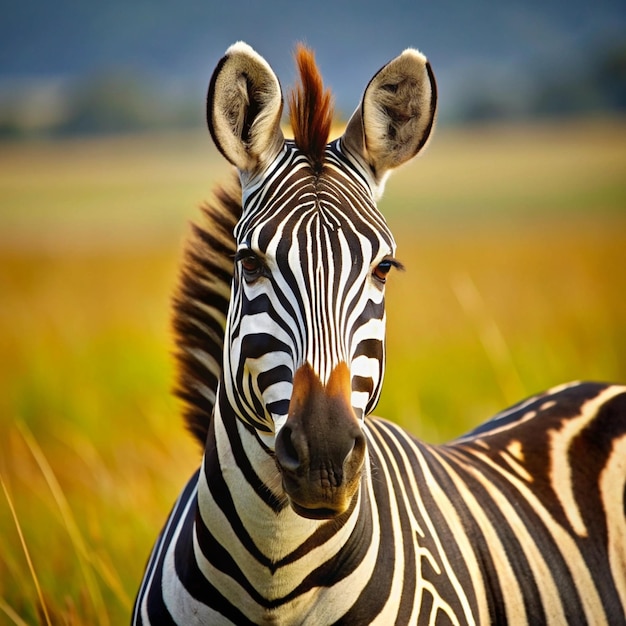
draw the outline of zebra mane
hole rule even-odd
[[[221,373],[225,323],[229,304],[231,284],[234,268],[235,243],[233,230],[242,213],[241,190],[238,176],[232,183],[215,188],[213,202],[202,204],[201,209],[204,218],[201,225],[192,223],[191,232],[186,241],[177,289],[173,298],[173,324],[178,370],[174,393],[185,402],[184,415],[187,428],[204,447],[216,398],[216,392]]]
[[[324,88],[323,82],[315,61],[314,51],[299,43],[296,48],[295,57],[299,72],[300,83],[293,88],[289,95],[289,115],[295,142],[298,148],[308,155],[315,167],[320,167],[323,162],[326,144],[327,144],[333,117],[333,105],[331,91]]]

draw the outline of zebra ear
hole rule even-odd
[[[406,162],[416,155],[426,143],[434,124],[437,98],[436,83],[432,70],[425,56],[415,49],[407,49],[375,74],[366,88],[361,103],[349,121],[341,142],[351,151],[355,152],[369,164],[377,182],[381,183],[388,171]]]
[[[210,132],[217,147],[226,158],[242,172],[252,173],[260,170],[273,160],[284,144],[284,139],[280,126],[283,102],[280,84],[269,64],[248,45],[243,42],[237,42],[229,48],[215,69],[210,82],[207,100],[207,119]]]

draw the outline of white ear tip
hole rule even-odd
[[[260,56],[256,52],[250,45],[243,41],[238,41],[233,44],[227,49],[225,54],[228,56],[234,53],[244,53],[249,55]]]
[[[228,48],[225,54],[226,57],[233,56],[245,57],[252,60],[265,68],[267,72],[273,76],[275,76],[271,67],[267,61],[248,44],[243,41],[237,41]],[[278,79],[276,78],[276,82],[278,83]]]
[[[427,57],[421,52],[415,48],[406,48],[400,56],[410,56],[417,60],[422,61],[420,62],[427,63]]]

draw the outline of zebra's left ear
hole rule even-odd
[[[437,99],[436,82],[431,68],[425,56],[415,49],[407,49],[375,74],[366,88],[361,103],[349,121],[341,142],[351,151],[356,152],[368,163],[378,183],[382,183],[386,173],[411,159],[422,149],[428,139],[434,124]]]
[[[283,103],[281,87],[275,74],[267,62],[246,43],[238,42],[230,47],[215,69],[210,82],[207,99],[207,120],[210,132],[218,149],[242,173],[254,173],[262,169],[274,159],[284,144],[284,139],[280,126]]]

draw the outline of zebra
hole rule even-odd
[[[331,94],[323,85],[312,50],[300,46],[295,54],[301,80],[288,99],[294,140],[284,138],[281,125],[283,97],[279,81],[268,63],[245,42],[230,46],[211,77],[207,101],[208,126],[215,145],[238,173],[203,207],[204,223],[192,227],[173,304],[179,371],[177,393],[185,401],[187,425],[203,448],[202,463],[179,496],[149,558],[131,617],[134,624],[570,624],[617,624],[626,622],[626,386],[585,382],[567,384],[526,399],[452,442],[436,446],[420,441],[391,422],[369,416],[380,395],[385,359],[385,282],[400,263],[395,256],[395,241],[376,205],[390,171],[412,159],[426,145],[436,120],[437,88],[427,57],[410,47],[374,74],[341,137],[328,142],[333,113]]]

